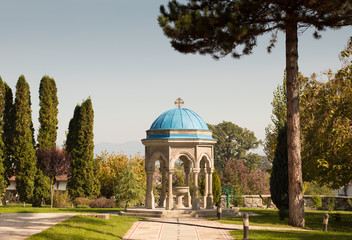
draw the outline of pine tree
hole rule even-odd
[[[2,139],[0,136],[0,201],[3,197],[3,194],[7,186],[7,182],[5,177],[4,158],[4,144]],[[4,81],[3,83],[1,76],[0,78],[0,133],[4,132],[3,131],[3,115],[5,103],[5,88]]]
[[[5,100],[3,120],[4,122],[2,138],[4,143],[4,159],[5,173],[6,179],[9,185],[9,178],[13,176],[14,174],[14,164],[13,155],[14,147],[13,140],[14,136],[15,120],[15,116],[13,100],[13,94],[11,88],[5,83],[4,82],[5,88],[5,96]]]
[[[32,124],[31,113],[30,91],[29,86],[22,74],[17,81],[16,88],[15,111],[14,145],[14,154],[13,156],[15,164],[16,187],[20,197],[20,201],[24,202],[28,201],[32,198],[34,187],[34,182],[37,169],[36,166],[36,161],[35,150],[33,144],[33,133],[31,128]]]
[[[40,126],[37,141],[38,139],[38,146],[42,149],[46,149],[48,150],[56,147],[57,130],[58,120],[57,116],[58,114],[58,103],[56,83],[55,83],[54,79],[47,76],[44,76],[41,80],[40,84],[39,95],[40,103],[39,120]]]
[[[298,33],[305,30],[309,27],[315,27],[314,38],[320,38],[319,32],[329,28],[335,29],[343,26],[352,25],[352,0],[282,0],[278,1],[266,0],[259,1],[255,0],[239,0],[235,1],[221,0],[195,0],[181,1],[173,0],[168,3],[169,12],[161,5],[161,15],[158,20],[166,36],[172,39],[171,44],[173,48],[182,53],[189,53],[210,54],[216,59],[229,55],[238,58],[252,53],[253,49],[257,44],[257,37],[271,32],[272,36],[268,49],[269,53],[277,41],[278,30],[284,32],[286,39],[287,109],[288,147],[290,201],[289,224],[295,226],[304,227],[305,223],[304,214],[304,204],[302,190],[302,181],[300,131],[299,104],[298,55]]]
[[[145,192],[143,188],[143,184],[140,180],[138,176],[135,172],[133,168],[132,163],[129,163],[126,168],[124,168],[120,174],[119,180],[119,184],[116,185],[114,191],[116,202],[119,204],[125,203],[125,209],[127,208],[129,203],[140,203],[144,197],[145,196]]]
[[[84,197],[94,198],[100,194],[100,185],[97,176],[97,171],[94,157],[93,126],[94,114],[91,99],[89,98],[81,104],[83,105],[77,105],[74,112],[74,115],[69,124],[69,128],[66,143],[66,150],[70,155],[72,159],[72,173],[67,184],[71,198]]]
[[[289,208],[289,200],[288,177],[288,165],[287,142],[287,125],[279,129],[277,140],[277,144],[275,152],[270,180],[270,188],[271,196],[272,200],[276,206],[279,210],[280,219],[283,220],[287,216],[287,212]]]

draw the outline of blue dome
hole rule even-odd
[[[167,111],[160,115],[153,123],[150,128],[150,130],[173,129],[180,129],[201,130],[209,130],[206,124],[202,118],[197,114],[191,110],[184,108],[175,108]]]

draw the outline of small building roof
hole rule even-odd
[[[150,128],[150,130],[162,130],[166,129],[173,130],[182,130],[186,129],[191,130],[209,130],[207,125],[201,117],[193,111],[186,108],[175,108],[167,111],[161,114],[153,123]]]

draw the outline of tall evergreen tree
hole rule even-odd
[[[257,38],[267,33],[273,33],[268,49],[269,53],[277,40],[278,31],[284,32],[286,37],[287,109],[288,144],[289,179],[290,198],[289,219],[289,225],[304,227],[305,223],[304,214],[304,204],[302,190],[302,181],[300,131],[299,104],[298,55],[298,32],[311,27],[315,27],[314,38],[320,38],[319,32],[329,28],[335,29],[343,26],[352,25],[352,0],[280,0],[276,1],[268,0],[238,0],[234,1],[222,0],[195,0],[181,1],[173,0],[168,3],[169,12],[161,5],[161,15],[158,20],[166,36],[172,39],[170,44],[178,51],[184,53],[191,53],[210,54],[216,59],[230,54],[235,58],[252,53],[253,48],[257,45]],[[238,47],[242,47],[240,51],[238,53]]]
[[[32,126],[31,110],[30,91],[29,86],[22,74],[18,80],[16,87],[15,110],[14,146],[14,154],[13,156],[15,164],[16,187],[20,197],[20,201],[25,202],[29,201],[33,195],[35,175],[37,171],[36,162],[37,162],[33,142],[33,134],[31,126]]]
[[[98,196],[100,193],[100,185],[96,173],[97,169],[94,163],[94,157],[93,126],[94,114],[91,99],[89,98],[80,105],[77,105],[74,112],[74,115],[69,124],[69,126],[66,143],[66,151],[71,155],[72,161],[72,174],[71,174],[67,185],[71,198],[82,197],[87,197],[92,198]]]
[[[3,195],[4,192],[7,185],[6,177],[5,177],[4,158],[4,144],[2,139],[0,136],[0,200],[2,199]],[[3,131],[3,115],[5,103],[5,85],[0,76],[0,133],[4,132]]]
[[[7,180],[14,175],[14,164],[13,155],[14,147],[13,140],[14,136],[15,120],[15,115],[13,99],[13,94],[11,88],[5,83],[4,82],[5,90],[5,97],[4,113],[3,118],[4,124],[2,137],[4,144],[4,157],[5,175]]]
[[[37,138],[38,142],[38,149],[41,153],[40,156],[46,155],[42,152],[48,152],[48,156],[55,151],[56,147],[57,130],[58,120],[57,116],[58,114],[58,103],[56,83],[55,83],[54,79],[48,76],[45,76],[41,79],[39,91],[40,108],[39,115],[39,119],[40,126],[38,136]],[[45,175],[49,176],[51,197],[51,208],[53,204],[53,185],[55,176],[52,171],[47,171],[54,168],[54,166],[46,167],[53,164],[50,157],[42,158],[38,162],[38,167],[40,170],[36,179],[35,187],[42,190],[40,191],[35,191],[35,198],[37,206],[41,206],[41,200],[46,194],[47,188],[43,182],[46,178],[40,175],[47,174]],[[44,161],[49,161],[46,163],[42,162]]]
[[[38,146],[42,149],[46,149],[48,150],[56,147],[57,130],[58,120],[57,116],[58,114],[58,103],[56,83],[55,83],[54,79],[48,76],[44,76],[41,80],[40,84],[39,93],[40,107],[39,116],[39,120],[40,126],[38,134]]]
[[[274,203],[279,210],[280,219],[282,220],[286,217],[289,206],[289,200],[288,177],[288,165],[287,142],[287,126],[285,125],[279,129],[275,153],[270,180],[270,187],[271,197]]]

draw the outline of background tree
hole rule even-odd
[[[126,209],[129,203],[139,203],[144,200],[145,195],[145,191],[143,191],[143,189],[142,185],[144,185],[144,182],[141,182],[138,176],[135,172],[132,164],[128,164],[127,167],[122,170],[121,179],[120,177],[119,182],[115,187],[115,195],[116,201],[118,204],[125,203],[125,209]]]
[[[20,201],[25,202],[31,199],[33,193],[35,176],[37,170],[36,165],[37,161],[33,144],[33,139],[31,125],[32,127],[30,92],[29,86],[22,74],[17,81],[16,88],[15,111],[14,145],[14,149],[13,156],[15,164],[16,186],[17,191],[19,194]]]
[[[0,136],[0,201],[2,200],[3,196],[3,194],[7,186],[7,183],[5,175],[4,160],[4,145],[3,140]],[[5,85],[0,76],[0,133],[3,133],[3,123],[4,125],[3,119],[3,115],[5,104]]]
[[[114,192],[115,184],[119,184],[116,178],[117,174],[124,168],[128,165],[128,160],[127,156],[121,154],[117,155],[113,153],[111,154],[110,154],[106,151],[98,155],[96,159],[98,164],[98,178],[101,185],[101,190],[100,188],[101,195],[107,198],[114,196]]]
[[[272,113],[271,118],[272,124],[269,124],[265,129],[265,133],[266,137],[264,143],[264,151],[267,156],[269,161],[273,162],[274,157],[277,144],[277,140],[279,129],[282,129],[287,123],[287,108],[286,104],[287,100],[286,81],[286,72],[285,72],[282,85],[278,85],[276,90],[273,93],[273,99],[271,103],[272,107]]]
[[[277,146],[275,152],[275,156],[273,161],[273,165],[270,180],[270,186],[271,198],[274,203],[279,210],[279,216],[282,221],[287,215],[289,207],[289,200],[288,175],[288,166],[287,143],[287,127],[285,126],[279,130],[277,141]]]
[[[4,121],[2,137],[4,144],[4,159],[5,173],[6,179],[9,185],[9,178],[11,178],[14,174],[14,167],[15,165],[13,157],[14,153],[13,154],[14,148],[14,140],[15,118],[15,113],[13,99],[13,94],[11,89],[5,82],[4,84],[5,88],[4,91],[5,103],[4,108],[3,123]]]
[[[91,99],[89,98],[80,105],[77,105],[74,112],[74,115],[69,124],[69,126],[66,143],[66,150],[70,155],[72,159],[72,172],[69,178],[67,186],[71,197],[73,198],[82,197],[94,198],[100,195],[100,185],[97,176],[97,171],[94,156],[93,128],[94,114]]]
[[[277,140],[279,129],[282,129],[287,123],[287,101],[286,78],[286,73],[285,71],[282,84],[277,86],[277,89],[273,93],[273,99],[271,103],[272,107],[271,123],[265,128],[266,136],[264,144],[264,151],[267,156],[269,161],[272,162],[274,157],[277,144]],[[299,73],[300,93],[300,97],[302,96],[305,86],[308,80],[308,78]]]
[[[140,157],[138,154],[133,157],[128,157],[123,154],[116,154],[114,153],[110,154],[106,152],[102,152],[96,159],[98,163],[98,177],[101,184],[101,195],[109,198],[118,194],[120,190],[119,186],[122,178],[124,174],[124,170],[130,165],[137,177],[137,179],[140,183],[144,183],[146,178],[144,167],[144,158]],[[135,185],[140,188],[143,193],[143,197],[141,198],[133,199],[132,202],[137,203],[143,202],[144,198],[145,188],[145,184]],[[119,205],[124,202],[125,204],[124,199],[119,199],[123,202],[118,201]]]
[[[57,129],[58,121],[57,114],[58,116],[58,103],[56,83],[55,83],[54,79],[48,76],[44,76],[41,80],[40,84],[39,93],[39,98],[40,102],[39,103],[40,107],[39,114],[39,119],[40,126],[37,139],[38,141],[38,147],[43,149],[50,150],[56,147]]]
[[[290,202],[289,225],[304,227],[304,206],[302,190],[302,181],[299,109],[298,53],[298,32],[309,27],[315,27],[314,38],[320,38],[319,31],[324,30],[328,27],[333,29],[352,24],[352,4],[350,0],[319,0],[303,0],[297,1],[289,0],[277,1],[265,0],[261,1],[249,0],[228,1],[224,0],[189,0],[184,4],[173,0],[168,3],[168,13],[164,6],[160,7],[161,14],[158,19],[161,26],[166,36],[172,39],[171,44],[173,48],[182,53],[191,53],[210,54],[216,59],[230,54],[235,58],[252,53],[253,48],[257,43],[257,37],[271,32],[272,36],[268,49],[269,53],[276,43],[278,31],[284,31],[286,39],[287,104],[288,147]],[[240,54],[237,50],[239,46],[243,46]]]
[[[310,181],[314,180],[321,184],[328,184],[335,188],[347,185],[352,180],[352,174],[350,170],[352,167],[352,158],[351,154],[352,144],[352,134],[351,130],[352,120],[352,60],[351,56],[352,48],[351,38],[345,51],[341,54],[345,59],[346,65],[339,70],[335,75],[331,71],[327,73],[328,81],[324,83],[317,81],[315,74],[307,85],[302,98],[302,114],[303,122],[302,127],[304,147],[302,153],[305,179]]]
[[[257,148],[262,141],[258,141],[253,132],[245,128],[242,128],[231,122],[222,121],[224,122],[214,125],[208,124],[209,129],[213,131],[213,137],[218,140],[214,150],[215,153],[214,156],[215,167],[222,177],[223,172],[225,163],[227,159],[235,158],[240,159],[244,159],[245,163],[253,167],[260,164],[262,160],[259,155],[253,153],[249,154],[247,153],[249,150]]]
[[[244,165],[244,161],[238,159],[232,158],[227,160],[225,164],[223,184],[228,186],[232,186],[237,197],[246,194],[266,194],[269,192],[269,188],[268,173],[264,172],[259,169],[251,169]]]

